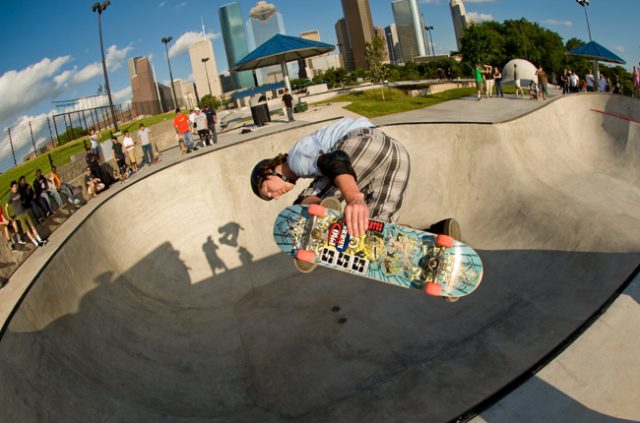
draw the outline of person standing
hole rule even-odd
[[[545,71],[541,65],[537,70],[536,73],[538,80],[538,99],[546,100],[546,96],[548,95],[548,79]]]
[[[635,96],[636,98],[640,98],[640,72],[634,65],[632,75],[632,82],[635,89]],[[640,67],[640,62],[639,65]]]
[[[595,81],[595,77],[591,71],[590,72],[586,74],[585,78],[586,84],[586,88],[587,92],[594,92]]]
[[[100,156],[99,152],[99,148],[98,137],[94,128],[91,128],[89,132],[90,147],[93,154],[99,157]]]
[[[494,81],[493,67],[490,65],[485,65],[484,69],[485,69],[484,73],[485,83],[485,89],[486,89],[485,93],[487,97],[492,97],[493,93]]]
[[[202,147],[210,145],[209,137],[209,133],[207,119],[206,115],[197,107],[194,110],[195,115],[194,119],[198,134]]]
[[[13,211],[15,221],[19,222],[23,231],[36,247],[42,247],[48,242],[46,239],[42,239],[36,229],[34,221],[24,208],[23,203],[22,195],[18,190],[18,182],[14,180],[10,185],[10,191],[8,199],[5,205],[6,215],[7,217],[11,216],[9,212],[9,207],[11,207]]]
[[[570,91],[571,93],[575,93],[579,92],[579,78],[577,74],[575,72],[571,71],[569,77]]]
[[[484,80],[483,79],[483,72],[479,64],[476,64],[474,70],[474,77],[476,86],[477,96],[477,100],[480,101],[481,99],[482,92]]]
[[[143,154],[143,158],[145,165],[150,166],[154,162],[154,158],[152,146],[151,141],[151,130],[141,123],[139,129],[137,133],[137,137],[142,147]]]
[[[289,90],[285,87],[284,94],[282,97],[282,102],[286,110],[286,111],[289,123],[290,122],[294,121],[293,114],[293,97],[289,94]]]
[[[519,91],[523,98],[524,96],[524,92],[521,86],[521,82],[519,72],[517,68],[517,64],[514,64],[514,68],[513,72],[514,76],[513,77],[515,84],[516,89],[515,96],[518,97],[518,92],[519,94]]]
[[[120,180],[123,181],[127,179],[129,175],[129,172],[127,168],[126,160],[122,145],[115,135],[112,139],[112,148],[114,157],[118,166]]]
[[[176,131],[177,136],[182,139],[186,147],[186,153],[190,153],[194,149],[193,142],[193,138],[191,133],[190,122],[189,117],[181,112],[178,107],[176,110],[176,115],[173,121],[174,127]]]
[[[138,172],[137,163],[137,157],[135,149],[135,142],[130,135],[128,130],[125,130],[123,139],[122,144],[123,148],[125,151],[129,159],[131,168],[133,172]],[[95,177],[100,179],[104,183],[106,182],[100,178],[100,174],[94,174]]]
[[[564,68],[561,78],[562,86],[563,90],[562,94],[568,94],[569,92],[569,74],[566,68]]]
[[[210,108],[208,104],[204,108],[204,113],[207,119],[207,123],[209,132],[209,138],[213,144],[217,144],[217,135],[215,130],[215,126],[217,122],[217,116],[215,108]]]
[[[496,96],[502,97],[504,96],[502,88],[502,75],[501,70],[497,67],[495,67],[494,70],[494,74],[493,74],[496,87]]]

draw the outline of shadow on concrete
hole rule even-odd
[[[501,423],[517,422],[522,423],[536,423],[541,422],[556,423],[571,421],[586,423],[612,423],[635,422],[635,420],[620,418],[604,414],[590,408],[572,398],[548,383],[537,377],[533,377],[526,383],[526,389],[517,389],[505,400],[489,410],[481,414],[478,419],[471,420],[472,422]]]
[[[231,270],[217,263],[212,277],[194,284],[179,252],[166,242],[121,275],[105,272],[87,277],[72,275],[67,279],[41,276],[16,313],[0,344],[1,421],[84,421],[289,421],[448,421],[459,416],[522,374],[557,346],[608,299],[636,266],[639,254],[573,253],[554,251],[480,251],[487,271],[482,285],[474,294],[452,304],[411,291],[324,269],[306,275],[290,272],[291,277],[270,278],[273,269],[293,268],[290,257],[282,254],[255,261],[242,245],[237,250],[245,265]],[[81,299],[60,294],[80,283],[88,286]],[[52,320],[53,305],[65,311]]]

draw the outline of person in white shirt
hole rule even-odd
[[[135,148],[135,141],[131,137],[128,130],[124,130],[124,137],[122,143],[123,148],[125,151],[129,159],[131,168],[133,172],[137,172],[137,158]]]
[[[195,123],[196,129],[198,133],[202,148],[203,147],[209,144],[209,135],[207,118],[205,114],[201,112],[201,111],[197,106],[194,110],[195,116]]]
[[[142,147],[144,161],[147,166],[151,165],[154,161],[154,157],[153,152],[151,141],[151,130],[141,123],[139,129],[137,133],[137,137]]]

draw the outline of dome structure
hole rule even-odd
[[[529,84],[531,80],[537,82],[537,77],[535,74],[537,69],[535,65],[528,61],[523,59],[512,59],[506,64],[502,70],[502,83],[508,85],[515,85],[514,78],[514,68],[516,64],[517,66],[519,79],[521,80],[521,86],[525,87]]]

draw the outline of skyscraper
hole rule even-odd
[[[348,72],[353,71],[355,68],[354,60],[346,24],[346,20],[343,18],[336,22],[335,27],[336,33],[337,43],[340,53],[341,60],[343,69]]]
[[[394,0],[392,3],[392,8],[403,62],[413,61],[415,57],[424,56],[428,54],[426,47],[427,44],[424,27],[418,7],[417,0]]]
[[[148,57],[133,57],[128,60],[128,66],[131,83],[132,93],[132,107],[137,115],[153,115],[162,113],[160,101],[160,97],[156,83],[152,65]]]
[[[239,3],[235,2],[221,6],[218,11],[227,59],[229,68],[231,68],[249,52],[245,35],[244,24]],[[251,88],[255,86],[252,73],[251,71],[243,71],[241,72],[230,72],[232,79],[236,89],[247,88]]]
[[[203,33],[203,39],[195,42],[189,46],[189,53],[193,74],[195,81],[196,88],[199,98],[209,94],[214,96],[220,99],[222,95],[222,90],[217,69],[214,53],[211,41],[205,38]],[[202,59],[207,59],[204,63]]]
[[[374,27],[375,33],[376,38],[381,38],[384,42],[383,62],[389,63],[390,61],[390,56],[388,48],[386,41],[385,30],[381,27]]]
[[[313,75],[313,66],[311,58],[298,60],[298,66],[299,70],[298,72],[299,78],[307,78],[311,75]],[[320,34],[318,30],[312,30],[310,31],[306,31],[300,34],[300,38],[320,42]],[[326,52],[323,56],[328,54]]]
[[[276,7],[272,4],[265,1],[258,1],[255,7],[251,9],[249,15],[250,17],[246,24],[249,44],[249,49],[253,50],[277,34],[285,34],[285,30],[282,15],[278,13]],[[282,79],[283,77],[280,66],[272,66],[256,70],[260,84],[270,82],[274,82],[278,79]]]
[[[461,41],[464,31],[468,23],[464,4],[462,0],[450,0],[450,7],[454,28],[456,40],[458,51],[460,51],[462,46]]]
[[[396,64],[401,62],[400,57],[401,56],[397,33],[395,23],[385,27],[385,38],[389,55],[390,62]]]
[[[343,13],[346,25],[350,47],[353,57],[354,68],[367,69],[365,58],[365,44],[371,42],[374,37],[374,28],[369,4],[369,0],[342,0]],[[346,71],[354,70],[346,67]],[[347,66],[346,60],[344,65]]]

